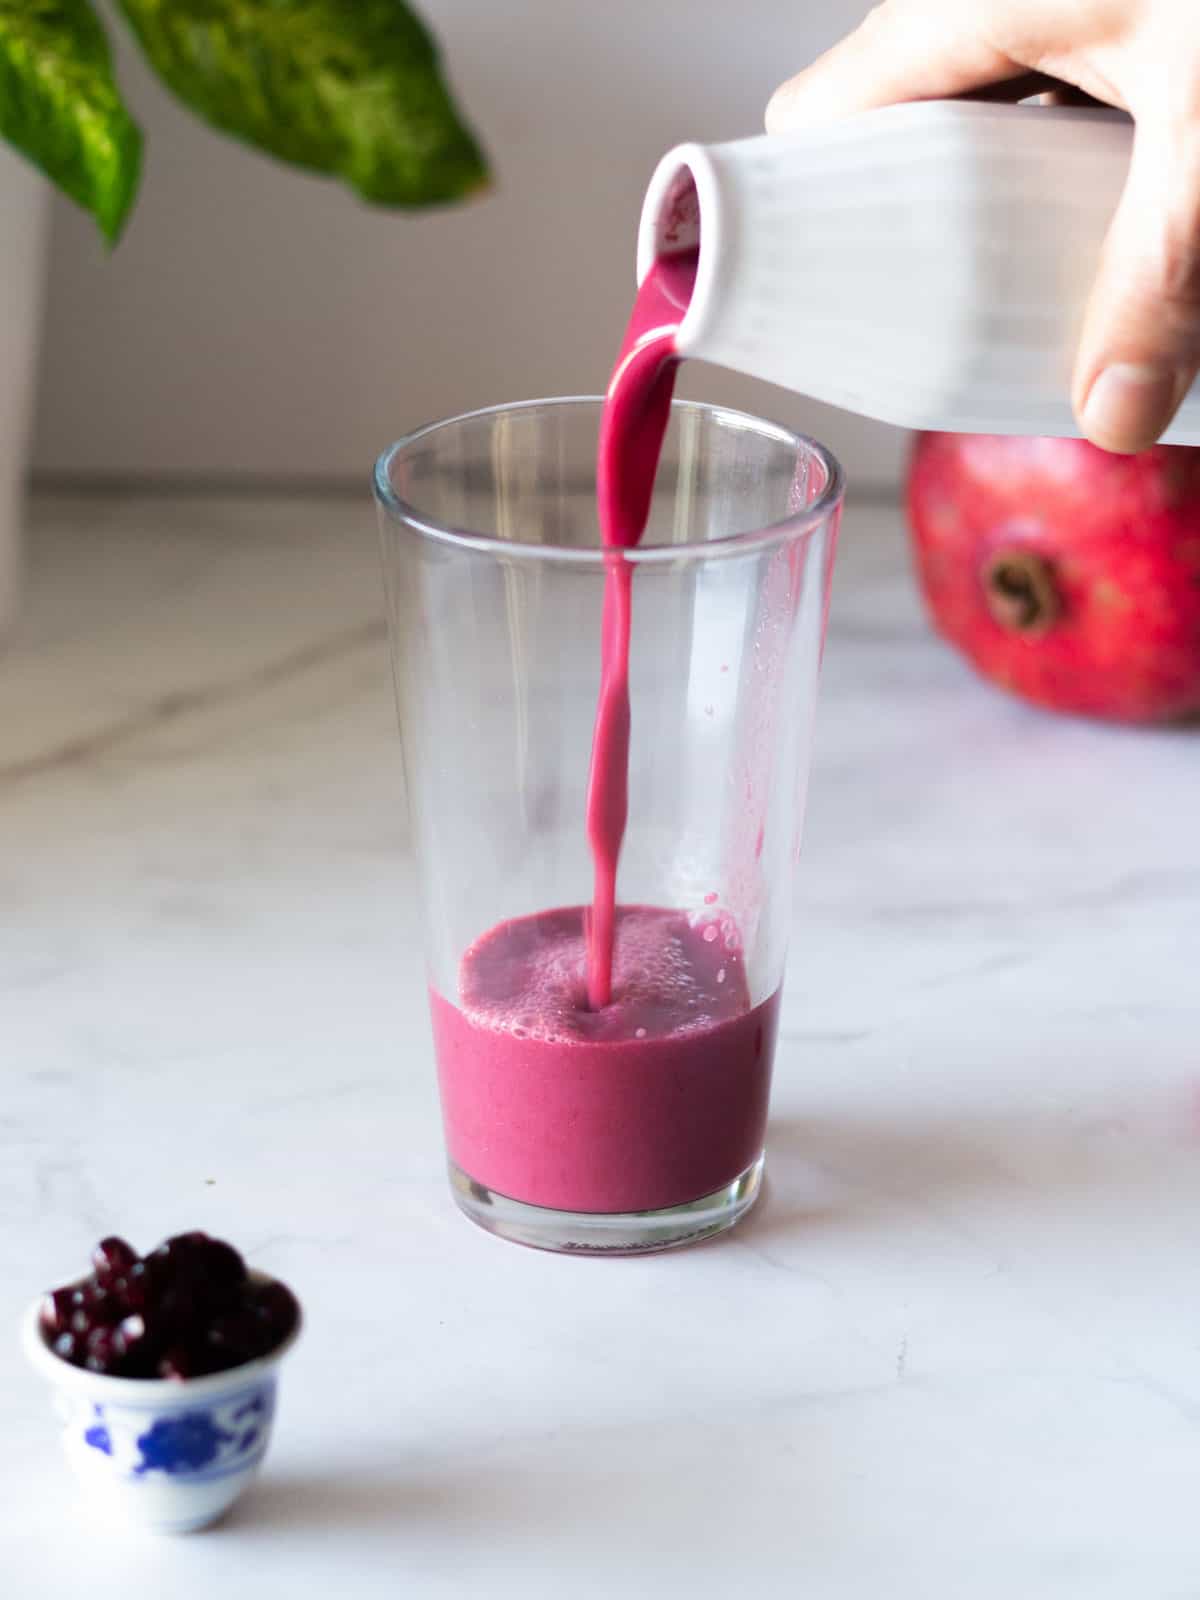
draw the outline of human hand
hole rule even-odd
[[[958,0],[883,0],[853,33],[775,92],[766,112],[768,132],[785,132],[887,103],[958,96],[1004,85],[1028,94],[1027,74],[1038,73],[1130,113],[1137,125],[1127,183],[1104,246],[1078,349],[1072,388],[1072,402],[1083,435],[1110,451],[1133,452],[1151,445],[1165,430],[1200,368],[1200,3],[1196,0]]]

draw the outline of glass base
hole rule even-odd
[[[765,1158],[762,1154],[730,1183],[709,1194],[684,1204],[657,1210],[623,1213],[587,1213],[538,1207],[501,1195],[474,1181],[452,1162],[448,1163],[450,1181],[456,1204],[469,1219],[499,1237],[535,1248],[566,1253],[618,1255],[659,1251],[696,1242],[730,1228],[753,1206],[760,1192]]]

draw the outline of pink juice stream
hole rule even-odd
[[[626,823],[630,729],[629,666],[634,565],[623,553],[640,542],[646,523],[678,365],[674,340],[695,281],[696,253],[660,259],[641,286],[606,398],[598,452],[598,514],[607,563],[602,623],[601,674],[586,805],[586,828],[595,868],[592,905],[549,910],[500,924],[479,938],[462,959],[457,1004],[431,990],[434,1041],[450,1159],[478,1185],[533,1205],[588,1213],[655,1210],[695,1200],[734,1181],[763,1149],[779,993],[752,1007],[739,931],[731,918],[713,911],[697,919],[681,911],[616,904],[616,877]]]
[[[594,1011],[610,1003],[618,862],[627,819],[627,782],[630,726],[629,673],[633,567],[620,552],[639,544],[647,522],[657,466],[668,421],[678,362],[674,341],[695,282],[697,252],[659,258],[643,280],[608,389],[601,425],[597,470],[597,508],[602,540],[608,552],[602,623],[601,676],[587,798],[587,832],[594,863],[594,890],[587,944],[588,1001]]]

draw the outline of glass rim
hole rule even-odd
[[[613,552],[600,545],[584,548],[559,544],[510,541],[433,521],[403,499],[393,488],[389,471],[397,456],[418,442],[452,426],[521,411],[569,406],[602,406],[603,395],[563,395],[492,405],[427,423],[400,437],[382,452],[375,463],[373,486],[376,502],[392,519],[405,524],[421,536],[457,549],[526,561],[560,563],[602,569]],[[740,410],[710,403],[676,398],[671,410],[708,415],[769,437],[801,453],[817,457],[826,471],[826,484],[810,507],[757,529],[692,544],[650,544],[621,549],[622,557],[636,565],[704,561],[748,555],[807,537],[824,523],[843,499],[845,484],[843,468],[831,451],[814,438]]]

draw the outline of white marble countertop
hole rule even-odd
[[[879,1596],[897,1600],[1192,1600],[1200,1589],[1196,1487],[1200,1470],[1200,1065],[1198,732],[1139,734],[1044,718],[978,685],[921,624],[895,512],[850,510],[843,539],[773,1112],[767,1197],[730,1237],[677,1255],[620,1262],[556,1258],[500,1244],[460,1219],[445,1188],[370,511],[353,501],[40,501],[26,622],[0,666],[0,1321],[0,1592],[10,1596],[377,1597]],[[165,1542],[77,1521],[44,1392],[16,1350],[17,1315],[33,1292],[72,1273],[96,1236],[117,1229],[142,1246],[190,1225],[228,1234],[296,1286],[308,1309],[308,1332],[285,1373],[278,1433],[260,1485],[221,1528]]]

